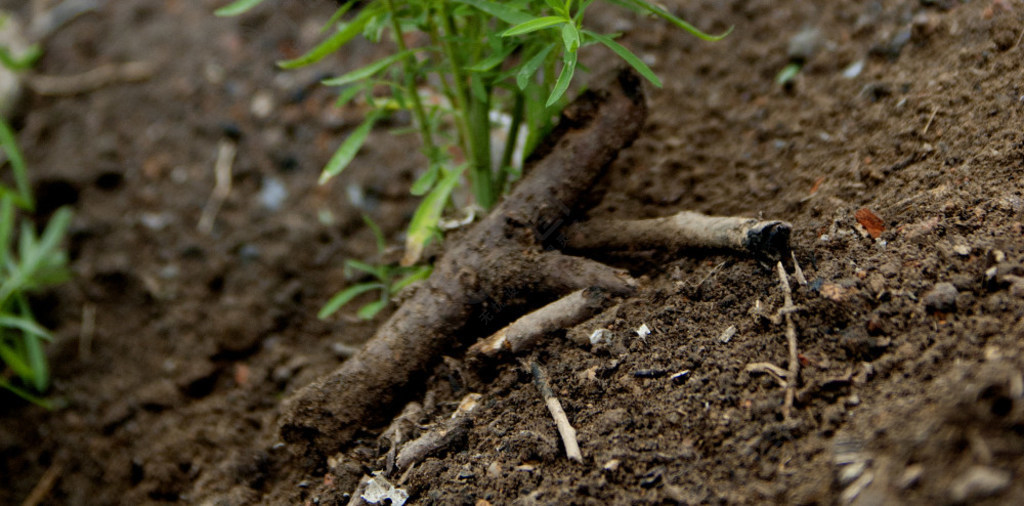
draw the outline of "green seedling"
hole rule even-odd
[[[71,212],[63,207],[55,212],[42,233],[38,235],[29,222],[21,219],[18,210],[30,212],[34,209],[34,200],[29,187],[25,162],[16,144],[13,131],[4,120],[0,117],[0,147],[12,169],[15,183],[14,189],[0,183],[0,386],[31,402],[48,407],[48,403],[39,397],[49,386],[49,372],[43,347],[44,342],[52,340],[50,333],[36,322],[28,302],[28,294],[33,291],[58,284],[68,279],[67,255],[59,246],[70,222]]]
[[[376,290],[380,293],[378,299],[364,305],[356,312],[360,319],[371,320],[387,306],[393,296],[416,281],[426,279],[432,270],[431,266],[403,266],[391,264],[380,264],[374,265],[349,258],[345,263],[346,278],[358,273],[369,275],[373,280],[352,285],[334,295],[323,307],[318,314],[319,318],[324,319],[331,315],[363,293]],[[386,241],[380,228],[365,215],[364,220],[375,236],[379,255],[383,257],[386,247]]]
[[[383,115],[402,110],[410,112],[427,161],[425,169],[411,187],[412,194],[424,197],[408,229],[403,267],[415,264],[428,241],[439,235],[437,225],[457,186],[467,184],[475,204],[489,210],[521,171],[521,164],[554,126],[561,108],[567,103],[566,93],[578,67],[578,51],[593,44],[605,46],[659,88],[662,82],[640,58],[616,41],[617,34],[601,34],[585,28],[585,13],[595,0],[374,0],[367,2],[345,1],[325,27],[329,33],[321,43],[296,59],[279,62],[280,67],[288,69],[313,64],[334,53],[359,36],[378,43],[389,33],[395,52],[363,67],[323,82],[339,89],[338,105],[360,99],[371,107],[363,123],[349,134],[325,168],[320,181],[324,183],[345,170],[365,142],[373,126]],[[639,14],[660,18],[702,39],[717,40],[728,34],[709,35],[647,0],[605,0]],[[217,16],[240,15],[265,0],[238,0],[216,11]],[[498,129],[504,132],[504,139],[494,142]]]

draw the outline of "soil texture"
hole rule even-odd
[[[647,88],[647,125],[591,190],[589,218],[639,219],[690,211],[785,221],[793,225],[791,275],[800,372],[789,417],[784,414],[786,378],[765,371],[789,369],[783,293],[774,264],[719,252],[647,251],[609,253],[600,259],[638,278],[637,291],[565,334],[571,338],[606,329],[593,347],[555,334],[524,356],[480,363],[451,348],[402,400],[420,403],[408,425],[409,439],[438,427],[453,427],[441,448],[389,479],[417,504],[885,504],[1024,503],[1024,142],[1024,1],[889,0],[838,2],[665,0],[667,8],[705,30],[735,30],[719,43],[704,43],[656,21],[598,4],[591,22],[603,31],[616,31],[663,78],[663,89]],[[57,410],[47,411],[0,391],[0,504],[19,504],[37,492],[45,504],[347,504],[362,477],[389,467],[387,422],[352,427],[354,442],[324,459],[296,459],[278,431],[284,399],[340,366],[396,308],[367,323],[354,318],[356,306],[325,322],[315,318],[324,301],[347,284],[343,259],[381,260],[363,214],[377,222],[396,246],[417,203],[406,192],[425,164],[412,135],[389,133],[410,126],[400,114],[381,124],[352,166],[331,184],[318,187],[319,170],[363,114],[359,107],[333,108],[334,94],[318,81],[375,60],[386,50],[361,41],[312,68],[284,72],[273,65],[316,44],[335,2],[272,0],[239,19],[214,18],[215,0],[106,1],[49,37],[36,74],[72,76],[106,64],[146,61],[157,69],[151,78],[59,97],[29,94],[15,121],[41,204],[39,219],[64,204],[76,210],[68,245],[75,280],[34,299],[39,319],[56,334],[49,351]],[[577,434],[583,462],[569,460],[530,365],[539,364]],[[465,324],[455,342],[472,343],[519,316],[534,294],[517,293],[512,304]],[[216,162],[234,147],[229,194],[211,217]],[[595,76],[610,68],[610,55],[589,47],[582,58]],[[446,425],[468,394],[480,394],[475,409]],[[30,2],[2,0],[0,6],[31,19]],[[792,61],[802,69],[784,85],[775,78]]]

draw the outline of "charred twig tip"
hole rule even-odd
[[[792,230],[792,226],[788,223],[780,221],[770,221],[760,223],[748,230],[745,242],[747,250],[760,255],[764,255],[774,260],[782,259],[790,249],[789,243]]]

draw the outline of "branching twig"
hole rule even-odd
[[[786,334],[789,352],[788,379],[786,387],[785,402],[782,413],[787,420],[790,416],[794,400],[795,386],[799,380],[799,365],[797,339],[795,325],[792,318],[792,314],[796,309],[792,301],[792,293],[784,267],[780,260],[777,264],[777,268],[784,295],[784,306],[780,310],[786,325]]]
[[[534,378],[534,383],[542,396],[548,409],[555,421],[559,433],[564,444],[567,457],[571,460],[582,463],[583,461],[576,437],[576,432],[570,423],[558,399],[551,388],[545,372],[537,362],[530,362],[530,368]]]

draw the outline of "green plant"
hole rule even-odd
[[[373,318],[387,305],[391,298],[404,288],[417,281],[427,278],[432,270],[431,266],[404,266],[389,264],[373,265],[349,258],[345,263],[345,272],[347,277],[351,277],[356,271],[372,276],[373,281],[357,283],[339,292],[328,301],[317,315],[321,318],[326,318],[361,294],[373,290],[379,290],[378,299],[363,306],[356,312],[359,318],[369,320]],[[368,217],[364,215],[364,221],[374,234],[379,255],[383,257],[386,247],[386,241],[380,228]]]
[[[436,226],[464,172],[475,203],[489,209],[521,171],[514,161],[526,158],[554,125],[578,65],[578,49],[595,44],[605,45],[657,87],[661,81],[641,59],[615,41],[616,34],[599,34],[584,28],[584,13],[594,0],[376,0],[361,2],[345,1],[324,29],[335,28],[324,41],[300,57],[278,63],[282,68],[294,68],[318,62],[360,35],[374,42],[382,41],[385,31],[390,33],[396,52],[364,67],[324,81],[326,85],[340,87],[339,106],[361,97],[372,108],[363,121],[343,142],[322,172],[322,183],[337,175],[350,164],[381,116],[399,110],[410,111],[427,161],[426,169],[411,186],[412,194],[424,197],[409,225],[402,265],[414,265],[428,241],[439,233]],[[705,40],[717,40],[727,35],[708,35],[647,0],[605,0],[637,13],[655,16]],[[264,0],[238,0],[216,11],[221,16],[239,15]],[[505,118],[507,131],[504,145],[492,149],[492,132],[497,128],[496,115]],[[344,20],[359,3],[358,12]]]
[[[37,323],[29,306],[27,293],[63,282],[68,278],[66,253],[60,248],[60,242],[70,222],[71,214],[67,208],[59,209],[53,214],[41,235],[37,234],[28,220],[22,220],[17,209],[30,212],[34,209],[34,200],[29,186],[25,162],[16,144],[14,133],[5,120],[0,117],[0,147],[12,168],[15,184],[14,189],[0,183],[0,386],[30,401],[45,406],[49,404],[36,395],[44,392],[49,384],[49,372],[43,347],[44,341],[52,340],[49,332]]]

